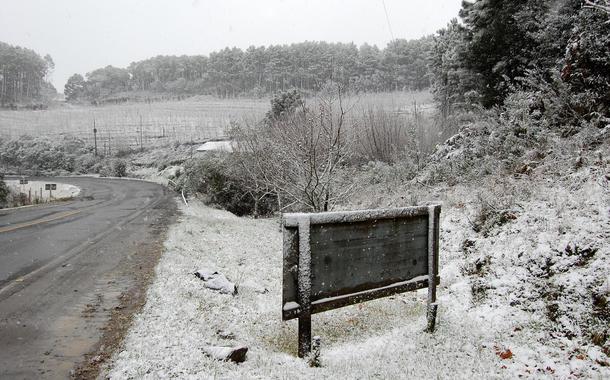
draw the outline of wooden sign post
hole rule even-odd
[[[303,357],[311,351],[311,315],[317,313],[395,294],[428,287],[427,331],[434,331],[437,311],[436,296],[436,287],[440,280],[438,272],[440,205],[379,210],[369,210],[304,214],[305,213],[283,214],[283,320],[298,318],[298,356]]]
[[[48,190],[49,192],[49,200],[53,199],[52,198],[52,190],[56,190],[57,188],[57,184],[45,184],[45,190]]]

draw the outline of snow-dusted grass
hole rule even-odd
[[[466,311],[471,318],[477,318],[494,330],[496,337],[494,345],[500,353],[510,348],[513,358],[501,361],[507,373],[529,377],[548,376],[562,378],[610,378],[609,360],[601,347],[593,343],[596,339],[602,343],[610,328],[610,310],[607,301],[610,296],[610,186],[603,169],[595,165],[561,176],[536,175],[518,178],[494,176],[483,177],[479,181],[451,187],[445,185],[398,187],[402,190],[391,189],[384,183],[368,188],[379,195],[372,201],[365,194],[354,200],[358,208],[406,205],[411,201],[443,203],[441,234],[441,274],[445,287],[453,282],[469,289],[467,293],[443,296],[460,298],[469,304]],[[497,215],[508,209],[511,218],[484,231],[475,232],[474,227],[484,207]]]
[[[268,107],[268,99],[219,99],[201,96],[179,101],[171,101],[147,103],[128,103],[116,105],[96,106],[80,106],[64,104],[60,107],[42,111],[13,110],[0,110],[0,137],[17,137],[23,134],[41,135],[54,138],[60,138],[65,135],[79,136],[92,143],[93,137],[91,132],[94,119],[98,130],[98,143],[101,150],[103,142],[110,140],[114,150],[119,144],[139,146],[139,140],[143,134],[145,146],[156,146],[160,142],[200,140],[224,135],[224,129],[231,120],[250,115],[262,116]]]
[[[30,181],[26,184],[20,184],[18,180],[5,180],[6,183],[11,191],[16,194],[22,193],[27,195],[31,190],[32,199],[37,198],[44,202],[46,202],[50,200],[65,199],[76,197],[80,192],[80,188],[73,185],[60,183],[56,183],[57,189],[50,192],[45,189],[45,184],[51,182],[37,181]]]
[[[276,220],[255,220],[239,218],[225,212],[211,209],[195,202],[189,208],[183,207],[183,220],[171,229],[164,255],[157,269],[157,277],[148,294],[148,301],[141,315],[137,316],[132,329],[126,340],[125,349],[117,355],[109,373],[110,378],[173,377],[280,378],[307,378],[314,376],[352,378],[443,375],[449,377],[457,373],[483,375],[500,371],[494,353],[481,347],[493,345],[493,335],[480,328],[478,320],[464,318],[464,303],[453,297],[443,302],[438,332],[433,335],[425,333],[425,291],[420,294],[407,294],[320,314],[313,316],[313,332],[322,338],[322,368],[310,368],[296,356],[297,341],[296,321],[281,322],[281,237]],[[250,348],[247,361],[240,365],[215,361],[202,354],[201,347],[208,344],[245,344]],[[193,274],[198,268],[216,268],[239,285],[239,294],[234,297],[210,291]],[[224,340],[215,333],[219,330],[228,330],[236,334],[235,340]],[[452,287],[454,292],[467,293],[468,289],[458,284]]]
[[[480,196],[470,187],[463,186],[427,192],[426,198],[444,201],[441,229],[441,276],[439,322],[435,334],[425,333],[425,290],[373,301],[312,316],[314,333],[322,338],[322,368],[311,368],[296,356],[297,342],[296,321],[281,322],[281,237],[277,220],[257,220],[242,218],[192,202],[190,207],[184,207],[181,221],[170,229],[165,252],[157,268],[157,278],[149,290],[147,303],[142,313],[136,317],[123,350],[116,355],[106,375],[111,378],[313,378],[514,378],[520,375],[532,378],[609,378],[610,370],[600,364],[608,360],[600,348],[581,339],[585,332],[578,330],[571,340],[556,331],[558,325],[582,330],[578,315],[590,315],[590,303],[573,296],[573,288],[582,287],[576,294],[590,292],[593,285],[603,287],[608,275],[608,189],[593,182],[585,182],[581,187],[570,192],[550,183],[527,195],[528,202],[514,201],[519,212],[516,219],[496,228],[486,237],[474,232],[471,225]],[[565,323],[549,322],[542,292],[550,288],[525,268],[534,267],[528,262],[564,250],[569,241],[580,246],[596,245],[598,252],[575,272],[558,270],[548,281],[568,287],[559,297]],[[216,269],[238,284],[239,292],[235,298],[206,289],[192,273],[201,268]],[[207,344],[220,345],[245,344],[250,348],[247,361],[241,364],[214,361],[203,354],[201,348]],[[222,339],[217,333],[221,329],[235,333],[235,340]],[[492,258],[476,272],[477,257],[488,255]],[[557,254],[556,267],[569,265],[569,259]],[[497,184],[480,184],[479,191],[499,188]],[[387,203],[405,202],[398,196]],[[481,294],[473,291],[478,285],[485,289]],[[472,247],[464,248],[465,240],[474,242]],[[523,183],[514,189],[525,189],[528,184]]]

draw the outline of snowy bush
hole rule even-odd
[[[409,153],[413,154],[417,148],[415,138],[415,131],[413,123],[410,123],[406,116],[395,112],[390,112],[383,108],[371,106],[363,109],[354,128],[356,153],[368,161],[378,161],[388,163],[394,163],[400,159],[407,157]]]
[[[9,194],[9,189],[5,182],[4,181],[4,176],[1,172],[0,175],[0,208],[2,208],[6,206]]]
[[[127,173],[127,163],[126,161],[121,159],[116,159],[112,164],[112,175],[116,177],[125,177]]]
[[[0,142],[0,162],[7,167],[19,170],[26,170],[34,174],[46,172],[55,172],[59,171],[74,172],[81,155],[87,154],[90,151],[83,140],[72,137],[66,137],[58,141],[54,141],[44,137],[22,136],[18,138]]]
[[[275,201],[273,196],[266,192],[257,192],[248,185],[246,176],[240,171],[241,167],[234,159],[231,154],[221,153],[208,153],[205,157],[186,161],[184,170],[176,173],[179,187],[192,194],[200,195],[207,204],[218,206],[237,215],[267,215],[275,211]]]

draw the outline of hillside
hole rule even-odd
[[[466,129],[438,148],[433,159],[417,178],[405,184],[390,166],[379,166],[353,179],[362,186],[342,208],[398,207],[411,204],[442,203],[439,329],[432,335],[425,333],[425,291],[404,294],[315,315],[313,319],[314,333],[322,338],[321,368],[311,368],[296,357],[296,322],[281,323],[281,236],[276,218],[268,220],[242,218],[192,202],[183,211],[181,222],[172,229],[143,313],[137,317],[124,345],[106,369],[109,378],[178,376],[273,377],[398,378],[402,377],[481,378],[606,378],[610,376],[608,339],[610,283],[610,214],[610,126],[602,130],[589,130],[568,140],[547,134],[549,155],[530,162],[527,173],[510,173],[502,169],[486,174],[486,168],[501,168],[504,161],[497,153],[484,155],[479,149],[489,140]],[[205,290],[192,272],[205,267],[217,270],[238,283],[239,293],[234,297]],[[201,349],[207,345],[248,345],[248,361],[239,365],[217,362],[203,355]],[[443,180],[430,178],[442,168],[452,170],[470,153],[486,164],[457,170]],[[599,148],[572,155],[568,152],[585,137],[600,140]]]

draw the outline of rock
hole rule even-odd
[[[516,168],[515,173],[517,174],[530,175],[532,172],[533,171],[532,166],[531,166],[527,163],[525,163],[520,166]]]
[[[233,332],[226,330],[219,330],[215,333],[221,338],[226,339],[233,339],[235,338],[235,334]]]
[[[217,360],[228,361],[232,361],[236,363],[240,363],[245,361],[248,348],[245,346],[225,347],[219,346],[207,346],[202,348],[203,352],[210,357]]]
[[[194,273],[197,277],[204,281],[204,286],[210,289],[218,291],[221,293],[234,295],[237,294],[237,290],[236,285],[232,283],[222,274],[218,272],[207,269],[203,269]]]

